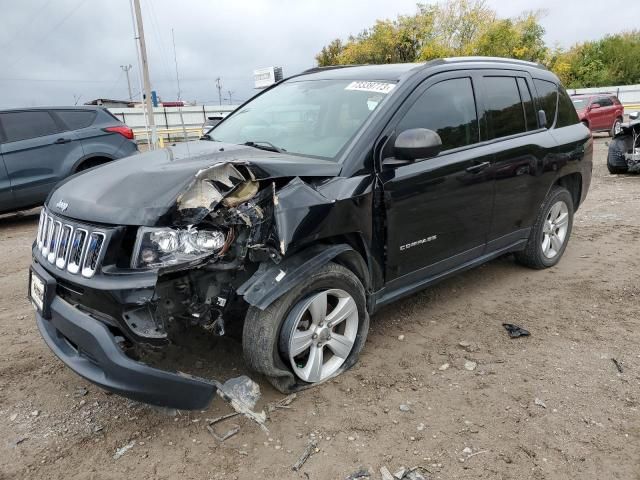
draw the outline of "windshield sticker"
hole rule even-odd
[[[355,81],[346,86],[345,90],[361,91],[382,93],[387,95],[395,86],[395,84],[391,83],[371,81]]]

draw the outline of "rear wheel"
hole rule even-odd
[[[554,186],[548,196],[531,231],[527,244],[524,250],[515,254],[518,262],[526,266],[537,269],[547,268],[557,264],[564,252],[572,230],[574,207],[572,197],[568,190],[562,187]]]
[[[76,168],[76,173],[84,171],[97,166],[102,165],[111,161],[107,158],[99,157],[91,158],[84,161]]]
[[[324,381],[335,376],[355,364],[367,336],[369,321],[366,305],[364,289],[358,278],[348,269],[340,265],[330,263],[315,272],[268,307],[263,311],[255,307],[250,307],[245,320],[243,334],[243,349],[246,362],[254,370],[265,375],[272,385],[282,392],[292,392]]]

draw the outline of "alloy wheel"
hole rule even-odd
[[[569,221],[569,210],[567,204],[563,201],[559,199],[550,209],[543,227],[542,250],[545,257],[551,259],[557,256],[560,252],[566,240]]]
[[[359,318],[357,304],[350,294],[340,289],[329,289],[314,294],[298,303],[292,310],[283,327],[282,333],[287,356],[293,371],[301,380],[311,383],[323,381],[333,375],[344,363],[351,352],[357,337]]]

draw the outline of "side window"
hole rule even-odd
[[[477,115],[471,78],[458,78],[443,81],[429,87],[411,107],[397,126],[397,132],[415,128],[426,128],[437,132],[441,138],[444,150],[454,149],[479,142],[479,133]]]
[[[55,113],[63,122],[69,130],[75,130],[87,127],[91,125],[96,115],[96,111],[86,110],[56,110]]]
[[[602,107],[609,107],[613,105],[613,104],[612,100],[608,97],[599,97],[596,101],[597,104],[598,102],[601,106]]]
[[[538,122],[533,101],[527,82],[524,78],[518,77],[517,82],[520,93],[521,98],[524,106],[525,112],[526,127],[528,131],[530,130],[534,130],[538,128]]]
[[[576,124],[580,121],[574,105],[569,96],[563,88],[559,89],[557,126],[558,128]]]
[[[533,80],[538,94],[538,102],[539,106],[545,113],[547,121],[547,128],[551,128],[554,124],[556,115],[557,101],[557,86],[552,82],[536,79]]]
[[[489,139],[494,139],[524,132],[526,132],[525,113],[515,77],[483,77],[485,99],[484,100],[488,129]]]
[[[0,121],[4,129],[7,142],[11,142],[44,136],[58,133],[60,130],[55,122],[49,113],[50,112],[44,111],[37,111],[7,112],[0,114]]]

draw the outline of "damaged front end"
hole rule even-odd
[[[189,409],[204,408],[217,393],[244,414],[263,424],[263,416],[252,411],[257,386],[246,377],[222,383],[152,366],[159,353],[167,344],[179,344],[186,331],[198,330],[217,335],[240,329],[249,304],[241,293],[250,285],[253,292],[261,287],[250,282],[268,265],[279,265],[291,246],[295,233],[309,230],[307,214],[310,208],[328,208],[332,202],[299,178],[273,175],[247,163],[221,162],[199,171],[152,226],[113,226],[70,220],[51,211],[51,203],[43,211],[37,239],[34,244],[32,274],[43,280],[47,291],[45,304],[38,312],[38,325],[48,345],[74,371],[104,388],[134,399],[161,406]],[[245,399],[237,390],[254,392]]]

